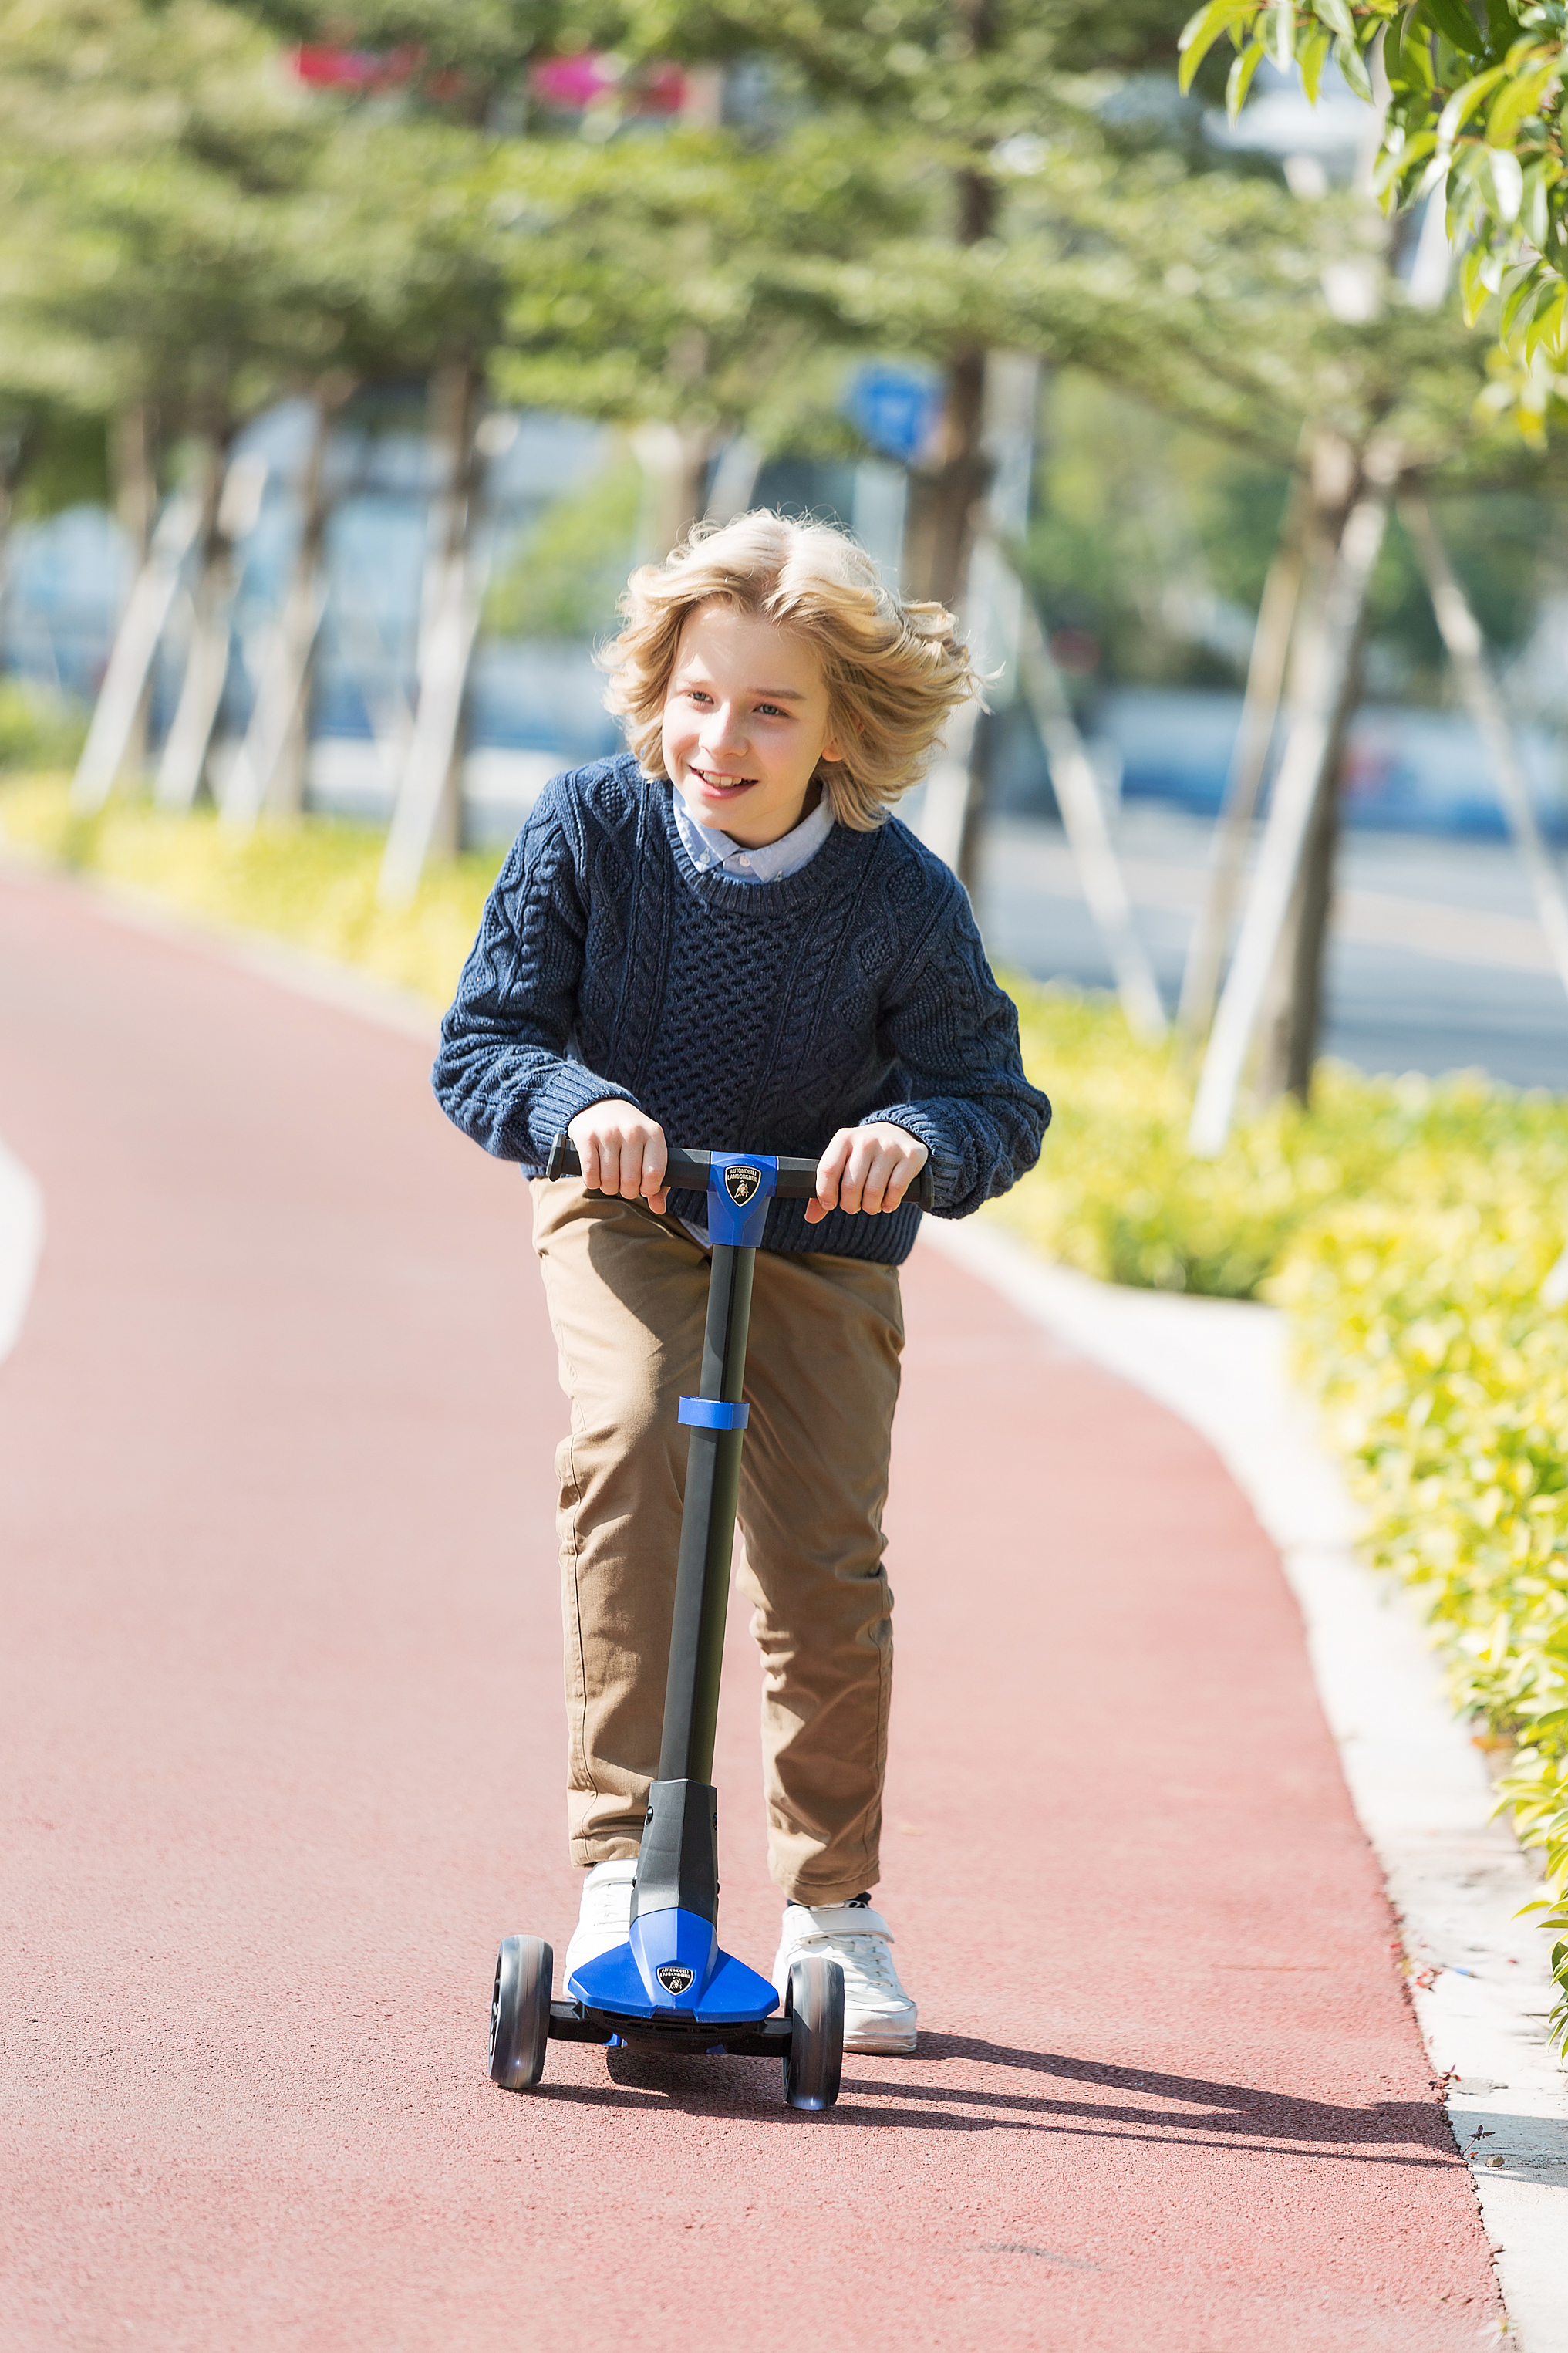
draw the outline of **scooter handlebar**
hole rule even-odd
[[[670,1147],[667,1158],[667,1183],[673,1189],[706,1192],[709,1185],[710,1155],[708,1151],[689,1151]],[[816,1195],[818,1161],[815,1158],[779,1155],[775,1197],[783,1198],[807,1198]],[[550,1179],[583,1176],[578,1148],[563,1131],[552,1138],[545,1173]],[[934,1188],[931,1167],[929,1160],[909,1188],[905,1198],[927,1212],[932,1208]]]

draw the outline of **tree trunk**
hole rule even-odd
[[[23,430],[0,419],[0,629],[3,631],[8,568],[9,543],[15,487],[21,465],[24,439]],[[3,662],[4,640],[0,635],[0,662]]]
[[[188,810],[200,786],[208,748],[227,672],[230,612],[234,587],[231,548],[223,526],[223,490],[226,476],[224,448],[217,439],[209,437],[203,453],[199,518],[196,529],[197,575],[193,594],[193,623],[180,696],[159,765],[153,797],[161,807],[176,811]]]
[[[906,597],[935,599],[952,610],[962,594],[979,503],[988,486],[989,470],[983,446],[986,352],[972,343],[954,349],[948,362],[945,399],[935,453],[926,466],[911,472],[901,578]],[[990,175],[966,164],[953,174],[954,241],[961,247],[973,246],[990,235],[996,216],[996,191]],[[955,31],[972,58],[990,47],[994,35],[994,0],[954,0]]]
[[[312,679],[326,598],[324,543],[331,513],[325,474],[332,426],[347,392],[318,396],[310,446],[301,492],[302,509],[301,533],[283,626],[283,705],[278,710],[278,752],[263,782],[262,811],[272,823],[289,825],[299,818],[305,801]]]
[[[643,501],[637,536],[638,558],[643,562],[662,563],[706,512],[708,470],[712,450],[712,436],[705,429],[683,428],[663,420],[647,420],[633,428],[628,438],[644,473]]]
[[[1287,1017],[1279,1040],[1279,1064],[1267,1073],[1261,1091],[1267,1096],[1278,1079],[1279,1090],[1293,1095],[1304,1108],[1308,1105],[1321,1038],[1327,936],[1333,902],[1342,807],[1341,785],[1350,726],[1361,697],[1364,609],[1363,628],[1353,652],[1347,691],[1342,698],[1335,733],[1326,755],[1315,808],[1306,841],[1296,911]]]
[[[411,903],[430,854],[456,849],[460,831],[460,760],[468,681],[478,628],[479,598],[474,575],[472,541],[478,490],[475,429],[480,388],[478,370],[467,359],[447,364],[432,385],[432,419],[446,450],[445,486],[435,513],[426,572],[414,731],[392,818],[378,883],[381,903],[395,906]]]
[[[953,610],[960,601],[972,537],[973,512],[986,488],[987,470],[981,445],[984,402],[984,352],[973,345],[954,354],[949,364],[938,448],[929,466],[911,472],[901,577],[905,597],[933,600]]]
[[[147,563],[157,520],[156,422],[153,406],[145,401],[131,404],[115,413],[110,426],[109,458],[112,501],[117,520],[130,541],[135,570],[132,578],[139,578]],[[152,672],[148,667],[127,732],[120,765],[140,774],[146,764]]]
[[[1288,1092],[1307,1106],[1321,1039],[1327,933],[1331,913],[1341,823],[1341,783],[1350,727],[1361,698],[1362,643],[1357,639],[1350,678],[1327,753],[1302,853],[1301,866],[1276,955],[1272,982],[1260,1016],[1254,1086],[1260,1102]]]
[[[985,360],[981,445],[988,480],[983,505],[973,518],[963,605],[973,657],[987,678],[998,710],[1016,692],[1024,592],[1016,564],[1028,522],[1040,390],[1040,364],[1033,356],[993,351]],[[991,792],[996,732],[988,718],[973,731],[964,780],[956,870],[973,899],[977,887],[980,849]]]
[[[256,696],[244,739],[220,799],[225,825],[239,832],[250,831],[263,812],[284,823],[297,817],[303,804],[310,670],[324,606],[321,553],[330,512],[325,493],[325,461],[333,418],[345,395],[335,390],[317,395],[310,444],[301,484],[300,534],[283,605],[264,642]]]
[[[1360,699],[1365,601],[1350,641],[1349,666],[1325,753],[1297,879],[1276,949],[1269,983],[1257,1025],[1252,1084],[1260,1103],[1289,1091],[1307,1103],[1321,1030],[1326,934],[1332,902],[1339,833],[1338,796],[1349,728]],[[1303,602],[1308,618],[1297,649],[1296,673],[1289,683],[1292,708],[1307,690],[1305,654],[1314,620],[1322,617],[1353,500],[1363,486],[1359,454],[1340,436],[1320,432],[1311,443],[1303,523]]]
[[[1462,696],[1485,745],[1502,811],[1531,883],[1539,920],[1563,986],[1568,989],[1568,907],[1553,860],[1540,829],[1506,712],[1489,668],[1479,623],[1449,564],[1425,496],[1417,486],[1402,495],[1399,512],[1415,552]]]
[[[1099,780],[1072,715],[1070,705],[1034,608],[1026,598],[1022,605],[1018,671],[1049,759],[1053,786],[1089,907],[1106,948],[1128,1024],[1136,1036],[1156,1040],[1165,1033],[1165,1017],[1152,969],[1134,925],[1131,903],[1106,819]]]
[[[1381,547],[1400,453],[1390,442],[1374,442],[1367,450],[1359,495],[1343,530],[1321,611],[1303,636],[1299,671],[1300,681],[1241,934],[1205,1055],[1189,1132],[1189,1147],[1202,1157],[1217,1155],[1228,1134],[1245,1063],[1250,1051],[1296,886],[1319,796],[1353,695],[1356,658],[1372,572]]]
[[[171,500],[159,521],[120,622],[72,786],[71,806],[79,814],[90,814],[103,807],[132,752],[159,641],[178,586],[180,571],[199,522],[200,501],[192,492],[183,491]]]
[[[1306,489],[1300,474],[1293,480],[1279,542],[1267,575],[1250,657],[1242,712],[1229,769],[1206,894],[1185,960],[1176,1025],[1188,1050],[1202,1044],[1212,1022],[1220,977],[1240,895],[1243,871],[1279,714],[1290,643],[1299,608],[1305,554]]]
[[[986,356],[983,385],[981,448],[987,486],[984,498],[966,520],[967,550],[962,592],[955,599],[977,668],[1004,696],[1011,691],[1016,678],[1024,592],[1016,569],[1016,551],[1026,529],[1039,391],[1039,364],[1030,356],[994,352]],[[973,897],[989,785],[993,735],[972,703],[952,717],[928,780],[921,824],[921,838],[957,872]]]

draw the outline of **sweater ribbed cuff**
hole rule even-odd
[[[879,1124],[897,1125],[926,1145],[932,1172],[934,1209],[938,1215],[950,1206],[958,1192],[962,1176],[961,1162],[940,1126],[918,1105],[904,1103],[878,1108],[868,1113],[857,1124],[863,1126]]]
[[[530,1111],[529,1139],[532,1149],[524,1155],[524,1166],[530,1174],[543,1170],[552,1136],[566,1131],[574,1118],[600,1101],[622,1100],[640,1108],[631,1092],[602,1078],[580,1063],[563,1061],[546,1085],[541,1088]]]

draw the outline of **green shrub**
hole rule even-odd
[[[1437,1151],[1512,1124],[1516,1100],[1473,1074],[1433,1087],[1420,1079],[1370,1080],[1334,1063],[1321,1064],[1310,1113],[1286,1099],[1237,1124],[1225,1151],[1214,1161],[1193,1159],[1186,1147],[1191,1089],[1173,1048],[1134,1042],[1114,1006],[1015,979],[1026,1061],[1057,1104],[1053,1127],[1038,1170],[1004,1204],[1003,1214],[1056,1258],[1101,1278],[1132,1285],[1237,1298],[1255,1298],[1307,1221],[1325,1208],[1368,1196],[1411,1152]]]
[[[79,707],[37,685],[10,678],[0,678],[0,771],[73,768],[85,739],[88,714]]]
[[[1323,1399],[1331,1432],[1368,1513],[1371,1557],[1416,1591],[1447,1652],[1449,1684],[1458,1710],[1514,1755],[1499,1786],[1523,1840],[1543,1850],[1555,1926],[1565,1933],[1552,1957],[1563,1995],[1552,2023],[1568,2035],[1568,1316],[1542,1305],[1542,1284],[1562,1248],[1568,1196],[1568,1120],[1562,1106],[1515,1106],[1525,1134],[1489,1157],[1458,1150],[1449,1168],[1432,1168],[1419,1154],[1390,1172],[1380,1200],[1342,1206],[1310,1225],[1289,1255],[1272,1290],[1292,1314],[1301,1369]]]

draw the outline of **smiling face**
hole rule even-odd
[[[801,820],[818,764],[842,756],[831,729],[828,694],[816,658],[807,642],[765,619],[715,602],[697,607],[681,631],[661,717],[664,771],[696,820],[752,849],[781,839]]]

